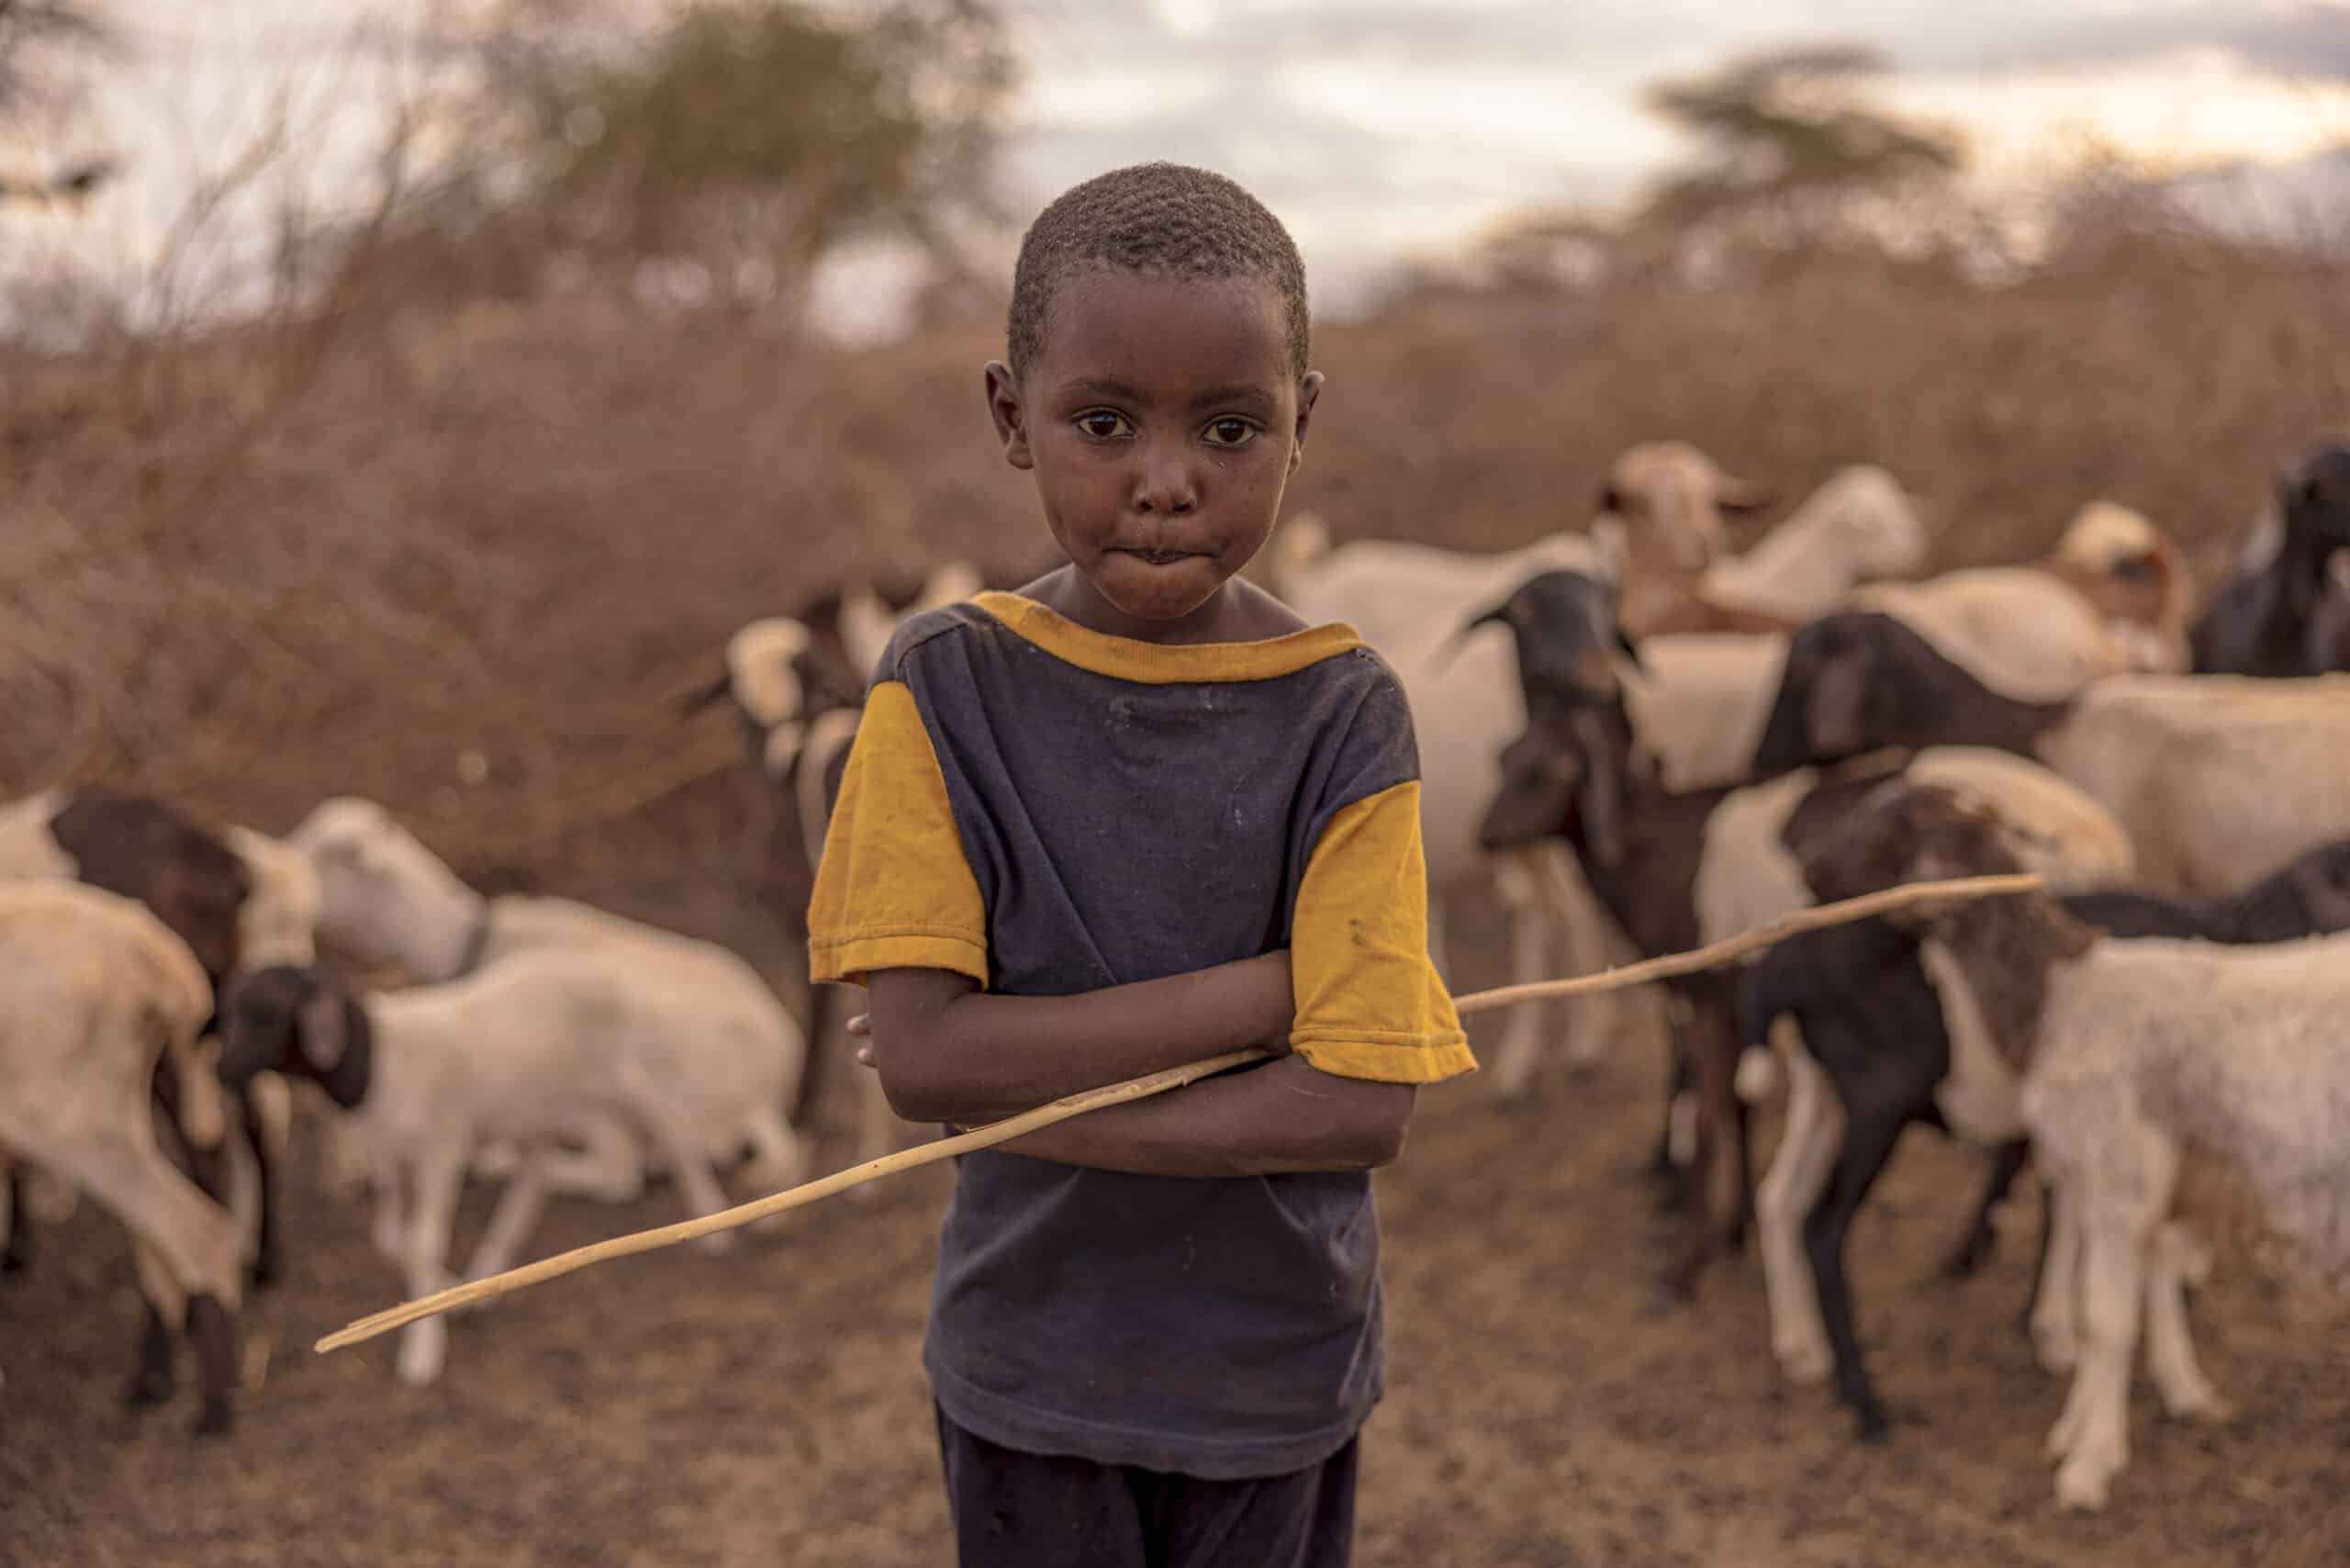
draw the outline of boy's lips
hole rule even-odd
[[[1205,555],[1205,552],[1159,548],[1113,547],[1110,553],[1130,555],[1150,566],[1164,566]]]

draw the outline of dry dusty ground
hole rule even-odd
[[[2196,1305],[2209,1367],[2251,1413],[2230,1431],[2172,1426],[2142,1390],[2134,1412],[2135,1461],[2105,1518],[2057,1515],[2038,1449],[2063,1390],[2036,1369],[2015,1323],[2027,1289],[2028,1235],[2013,1232],[1982,1278],[1945,1287],[1932,1271],[1958,1227],[1975,1163],[1916,1133],[1855,1234],[1864,1330],[1901,1426],[1889,1447],[1860,1450],[1824,1391],[1787,1391],[1771,1368],[1755,1257],[1716,1269],[1692,1312],[1659,1322],[1639,1311],[1659,1235],[1639,1169],[1654,1123],[1655,1060],[1631,1054],[1582,1082],[1554,1077],[1535,1106],[1504,1110],[1478,1079],[1428,1094],[1405,1161],[1382,1179],[1392,1311],[1392,1393],[1369,1428],[1357,1562],[1370,1568],[1606,1563],[1850,1565],[2339,1563],[2350,1559],[2344,1452],[2350,1422],[2350,1305],[2221,1275]],[[139,1310],[119,1235],[87,1208],[52,1236],[38,1274],[0,1287],[0,1564],[41,1565],[563,1564],[664,1568],[949,1564],[918,1343],[945,1171],[901,1179],[869,1208],[837,1201],[724,1260],[677,1250],[624,1261],[529,1292],[455,1324],[446,1380],[424,1392],[395,1383],[389,1338],[321,1359],[301,1348],[320,1332],[397,1298],[396,1280],[369,1253],[361,1217],[303,1193],[293,1208],[293,1274],[252,1316],[276,1352],[232,1442],[190,1447],[188,1399],[141,1421],[118,1407]],[[666,1188],[626,1210],[558,1207],[539,1240],[548,1251],[676,1215]]]

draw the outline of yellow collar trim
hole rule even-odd
[[[976,595],[971,602],[1021,638],[1079,668],[1113,678],[1145,684],[1251,681],[1285,676],[1364,645],[1354,627],[1337,622],[1257,642],[1165,644],[1113,636],[1079,625],[1042,604],[1013,593],[990,590]]]

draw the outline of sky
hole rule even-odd
[[[1977,178],[1995,183],[2050,172],[2091,138],[2174,169],[2235,162],[2302,168],[2325,149],[2350,146],[2350,0],[1004,0],[1026,75],[1001,174],[1007,206],[1028,211],[1073,181],[1124,162],[1159,156],[1223,169],[1264,197],[1297,234],[1322,304],[1342,307],[1399,258],[1443,253],[1513,212],[1536,206],[1620,207],[1689,150],[1639,105],[1643,86],[1757,49],[1835,39],[1874,46],[1894,66],[1876,94],[1890,107],[1954,122],[1974,140]],[[321,152],[365,146],[371,82],[335,62],[344,28],[364,16],[414,11],[391,0],[114,0],[140,49],[104,95],[115,144],[132,155],[131,174],[72,241],[135,266],[283,83],[294,82]],[[28,233],[27,219],[0,213],[0,242]]]

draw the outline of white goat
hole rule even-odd
[[[2048,1439],[2060,1504],[2100,1509],[2128,1457],[2127,1394],[2142,1320],[2156,1388],[2174,1417],[2222,1420],[2230,1410],[2197,1363],[2176,1282],[2209,1265],[2173,1221],[2179,1193],[2212,1174],[2252,1198],[2258,1227],[2279,1238],[2301,1268],[2338,1288],[2350,1287],[2350,1173],[2342,1158],[2350,1098],[2350,936],[2335,935],[2261,946],[2101,935],[2037,893],[1921,916],[1929,951],[1940,953],[1937,988],[1984,1024],[1986,1062],[2021,1072],[2012,1103],[2062,1216],[2051,1247],[2050,1275],[2077,1271],[2081,1353],[2065,1406]],[[1924,879],[2003,868],[2004,854],[1993,824],[1964,812],[1913,844],[1905,873]],[[1854,844],[1904,828],[1891,810],[1858,825]]]
[[[411,1296],[444,1287],[457,1198],[468,1162],[489,1139],[510,1139],[525,1151],[467,1268],[477,1278],[508,1268],[554,1188],[595,1190],[610,1202],[635,1195],[634,1168],[595,1163],[588,1182],[568,1179],[558,1140],[585,1124],[641,1126],[662,1147],[690,1214],[704,1216],[727,1205],[711,1165],[747,1139],[756,1148],[759,1182],[784,1186],[799,1176],[799,1149],[778,1110],[798,1038],[778,1036],[778,1011],[761,988],[726,987],[722,970],[698,956],[657,951],[649,945],[558,944],[505,958],[462,980],[352,999],[319,969],[268,969],[231,986],[224,1010],[222,1073],[233,1084],[262,1070],[310,1077],[348,1113],[379,1169],[395,1175],[393,1215],[377,1241],[395,1240]],[[445,1322],[436,1316],[413,1325],[402,1338],[397,1374],[410,1384],[433,1382],[445,1361]],[[702,1239],[708,1250],[723,1250],[733,1239],[723,1231]]]
[[[1924,565],[1929,544],[1926,529],[1909,497],[1891,474],[1876,465],[1856,465],[1837,471],[1750,551],[1714,562],[1700,579],[1705,594],[1718,602],[1798,622],[1822,612],[1863,581],[1909,577]]]
[[[76,882],[50,879],[0,887],[0,1154],[34,1163],[92,1195],[129,1231],[140,1285],[151,1307],[149,1361],[132,1392],[136,1403],[169,1393],[169,1325],[185,1323],[197,1341],[204,1383],[198,1433],[224,1432],[230,1423],[241,1281],[234,1219],[171,1166],[154,1141],[153,1083],[160,1062],[178,1083],[180,1124],[192,1142],[218,1141],[221,1108],[208,1070],[196,1058],[196,1036],[213,1009],[212,987],[188,946],[140,902]],[[161,1368],[151,1359],[161,1333]]]
[[[2049,557],[2032,564],[1953,571],[1917,584],[1874,584],[1857,589],[1840,608],[1892,613],[1994,690],[2025,700],[2060,701],[2102,676],[2131,672],[2184,672],[2191,664],[2187,639],[2192,588],[2175,547],[2162,531],[2142,515],[2109,502],[2095,502],[2076,517]]]
[[[766,1180],[781,1186],[797,1180],[805,1159],[782,1110],[805,1066],[804,1036],[754,968],[729,949],[558,897],[479,895],[375,802],[340,796],[319,803],[287,837],[316,869],[322,896],[318,930],[323,942],[372,968],[397,969],[426,983],[448,981],[495,967],[514,956],[544,949],[601,952],[605,961],[704,996],[713,1025],[753,1014],[760,1018],[760,1045],[750,1066],[773,1091],[743,1098],[723,1130],[731,1137],[748,1138],[767,1156]],[[556,1166],[547,1176],[559,1191],[632,1190],[643,1175],[634,1140],[607,1118],[585,1113],[573,1120],[572,1132],[589,1145],[593,1157]],[[675,1070],[698,1071],[713,1082],[734,1082],[744,1066],[723,1055],[733,1048],[712,1034],[700,1055],[681,1055]],[[485,1058],[504,1048],[496,1038],[484,1038],[476,1047]],[[392,1224],[379,1207],[379,1228]]]
[[[215,828],[152,797],[87,790],[43,792],[0,808],[0,879],[77,879],[143,900],[191,946],[215,983],[257,963],[310,962],[319,900],[317,882],[303,857],[267,836],[233,824]],[[271,1077],[234,1101],[241,1127],[223,1146],[228,1198],[239,1220],[244,1257],[258,1285],[269,1283],[276,1271],[275,1212],[269,1170],[287,1147],[292,1106],[285,1084]],[[76,1194],[52,1173],[36,1173],[43,1220],[56,1224],[73,1210]]]

